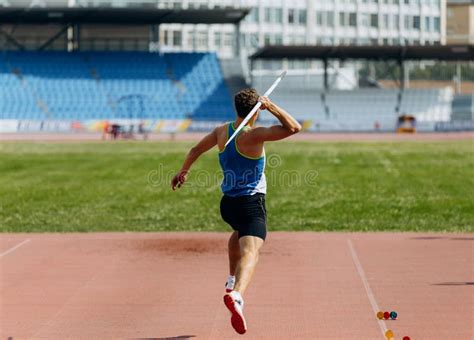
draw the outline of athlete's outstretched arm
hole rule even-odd
[[[261,108],[267,110],[271,113],[280,121],[281,125],[277,125],[269,127],[259,127],[252,130],[252,137],[255,142],[260,142],[281,140],[301,131],[301,126],[290,114],[280,107],[274,103],[267,97],[260,97],[259,100],[262,104]]]
[[[180,187],[186,180],[187,175],[193,163],[204,153],[216,145],[217,145],[217,132],[215,128],[214,130],[203,138],[198,144],[191,148],[187,155],[185,160],[179,172],[173,177],[171,185],[173,190]]]

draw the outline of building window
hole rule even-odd
[[[275,13],[274,12],[275,16],[275,21],[276,23],[280,23],[280,25],[283,21],[283,12],[282,8],[276,8],[274,9]]]
[[[271,8],[268,8],[268,7],[264,9],[264,20],[266,23],[270,23],[272,22],[271,17]]]
[[[326,25],[329,27],[334,27],[334,13],[332,12],[326,12],[327,17],[326,18]]]
[[[366,13],[361,13],[360,16],[360,22],[361,26],[366,27],[370,26],[369,25],[369,15]]]
[[[307,20],[307,17],[306,10],[303,10],[303,9],[299,11],[299,24],[303,25],[306,24]]]
[[[342,26],[346,26],[346,19],[345,21],[346,16],[345,13],[341,12],[339,14],[339,25]]]
[[[429,31],[433,30],[431,28],[431,22],[430,17],[425,17],[425,28],[424,26],[425,31]]]
[[[259,8],[257,7],[253,9],[252,10],[250,15],[251,17],[251,21],[257,23],[259,22]]]
[[[322,26],[323,24],[322,15],[323,13],[318,11],[317,13],[316,11],[316,25],[318,26]]]
[[[275,44],[278,45],[282,45],[283,43],[283,38],[281,34],[275,34]]]
[[[221,47],[221,38],[222,36],[220,31],[216,31],[215,34],[214,39],[214,43],[216,47]]]
[[[389,16],[388,14],[384,14],[383,17],[383,28],[387,29],[388,27],[389,29]]]
[[[254,33],[249,35],[248,44],[248,46],[255,48],[259,46],[259,39],[258,34]]]
[[[322,40],[322,44],[325,45],[332,45],[336,42],[335,41],[333,37],[323,37]]]
[[[370,23],[371,27],[378,27],[378,14],[371,14],[371,16]]]
[[[396,29],[400,29],[400,25],[399,20],[400,22],[400,17],[398,14],[394,16],[394,22],[392,27]]]
[[[208,45],[208,35],[207,31],[201,31],[203,32],[198,32],[198,47],[201,48],[206,48]]]
[[[225,33],[224,36],[224,45],[225,47],[229,47],[233,46],[233,42],[234,42],[233,38],[233,34],[231,33]]]
[[[305,40],[306,40],[304,35],[298,35],[294,37],[294,40],[295,44],[300,45],[305,44]]]
[[[188,30],[188,41],[187,45],[190,46],[195,47],[195,40],[194,38],[195,34],[194,30],[190,30],[189,32]]]
[[[357,24],[357,17],[356,13],[349,13],[349,26],[351,26],[355,27]]]
[[[174,31],[173,34],[173,46],[181,46],[182,42],[182,32],[180,31]]]
[[[267,33],[264,36],[264,42],[265,46],[269,45],[273,42],[271,40],[271,35]]]
[[[407,16],[405,16],[404,19],[404,28],[407,30],[411,28],[410,22],[411,17]]]
[[[181,2],[177,2],[173,1],[166,7],[176,9],[181,9],[182,7],[182,6]]]
[[[440,19],[441,18],[438,17],[434,18],[434,25],[433,23],[434,29],[437,32],[441,31],[440,30]]]
[[[288,23],[292,24],[295,23],[295,10],[293,9],[289,9],[288,12]]]
[[[413,16],[413,28],[419,30],[420,28],[420,16]]]

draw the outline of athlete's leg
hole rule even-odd
[[[261,238],[253,236],[244,236],[239,239],[239,241],[241,258],[237,265],[236,270],[236,283],[234,289],[236,291],[243,295],[249,284],[253,275],[259,257],[259,253],[260,249],[264,243],[264,240]]]
[[[235,276],[236,268],[239,261],[241,257],[240,250],[239,240],[237,231],[234,231],[229,239],[228,246],[229,268],[229,275],[234,276]]]

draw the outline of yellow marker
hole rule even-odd
[[[377,318],[381,320],[384,318],[384,312],[380,311],[377,313]]]
[[[393,331],[391,330],[387,330],[385,333],[386,338],[390,340],[391,339],[393,339],[394,335]]]
[[[178,129],[179,132],[184,132],[188,129],[191,124],[192,120],[188,119],[186,119],[181,122],[180,123]]]

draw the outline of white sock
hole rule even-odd
[[[232,291],[230,294],[233,296],[234,300],[239,300],[243,302],[243,299],[241,295],[238,291]]]
[[[227,281],[228,282],[236,283],[235,282],[235,278],[236,280],[235,276],[229,275]]]

